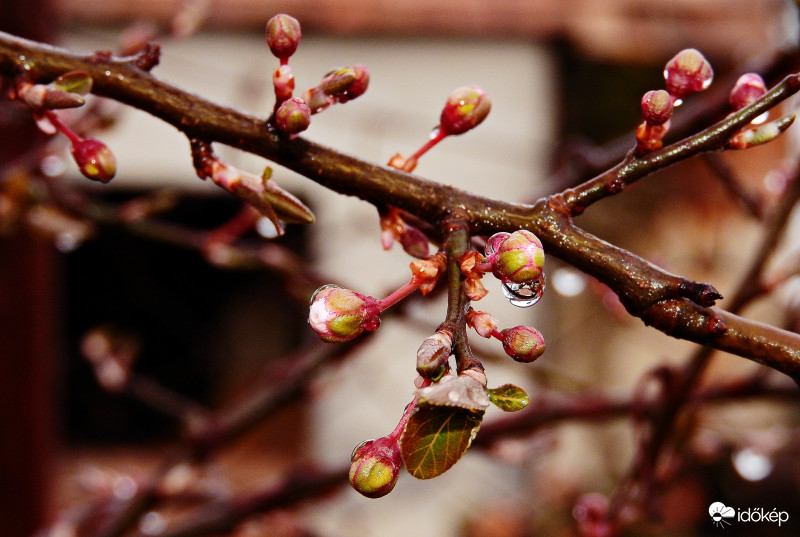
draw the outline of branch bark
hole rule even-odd
[[[263,157],[296,172],[338,193],[356,196],[375,205],[391,204],[437,226],[452,208],[458,208],[476,235],[527,228],[539,236],[547,251],[600,280],[616,292],[629,312],[665,333],[761,362],[800,381],[800,336],[711,308],[719,295],[712,286],[672,275],[639,257],[591,235],[573,224],[572,217],[601,199],[654,172],[698,154],[721,149],[729,137],[753,119],[800,89],[800,73],[788,76],[759,101],[695,135],[640,158],[627,157],[622,163],[580,186],[531,204],[518,204],[482,197],[384,166],[366,162],[301,138],[290,139],[271,128],[266,120],[211,102],[159,79],[140,67],[153,61],[139,62],[137,57],[115,58],[107,54],[81,55],[0,33],[0,74],[9,78],[24,76],[44,83],[70,71],[87,71],[94,80],[93,92],[143,110],[173,125],[188,137],[222,143]]]

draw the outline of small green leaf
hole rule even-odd
[[[506,384],[497,388],[487,390],[489,401],[502,410],[508,412],[514,412],[523,409],[529,404],[530,400],[528,395],[521,387],[511,384]]]
[[[91,90],[93,85],[93,81],[91,77],[87,72],[81,71],[71,71],[60,76],[50,84],[53,88],[62,91],[82,95],[88,94]]]
[[[414,477],[420,479],[429,479],[442,474],[456,463],[466,451],[477,432],[484,414],[483,411],[476,412],[456,407],[445,407],[418,403],[406,426],[401,442],[401,454],[408,472]]]

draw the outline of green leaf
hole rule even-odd
[[[91,91],[93,83],[91,76],[87,72],[81,71],[71,71],[60,76],[50,84],[55,89],[80,95],[86,95]]]
[[[521,410],[529,404],[530,400],[528,395],[521,387],[511,384],[506,384],[497,388],[487,390],[489,401],[502,410],[508,412],[513,412]]]
[[[408,472],[414,477],[420,479],[430,479],[443,473],[455,464],[466,451],[479,428],[484,412],[480,411],[476,412],[461,408],[438,406],[418,403],[406,426],[401,442],[401,454]]]

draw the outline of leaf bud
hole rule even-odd
[[[667,91],[677,99],[682,99],[693,93],[707,89],[713,79],[713,70],[707,59],[697,49],[689,48],[681,51],[668,61],[665,67],[664,74]]]
[[[380,326],[380,307],[377,300],[348,289],[333,285],[325,285],[316,290],[311,299],[308,322],[323,340],[329,342],[342,342],[354,339],[364,331],[374,331]]]
[[[399,444],[396,437],[390,435],[365,442],[355,448],[353,452],[349,474],[349,482],[357,492],[369,498],[377,498],[387,495],[394,487],[398,479],[402,465],[402,458]]]
[[[365,93],[368,87],[370,79],[369,71],[367,67],[361,64],[350,67],[355,77],[354,81],[352,82],[342,94],[337,97],[338,103],[344,103],[355,99]]]
[[[487,116],[491,108],[491,101],[482,89],[476,86],[469,86],[456,89],[449,96],[440,116],[440,123],[439,128],[447,135],[457,135],[468,131],[480,124]]]
[[[73,144],[72,153],[75,160],[82,174],[88,178],[94,180],[104,183],[108,183],[114,176],[116,171],[116,163],[115,156],[107,146],[94,138],[76,140]]]
[[[273,55],[280,59],[281,63],[285,63],[294,53],[298,47],[301,36],[301,28],[297,19],[285,14],[278,14],[273,17],[267,22],[265,35],[267,43]]]
[[[492,271],[495,276],[505,283],[511,282],[520,284],[533,281],[541,276],[545,259],[544,250],[540,240],[532,232],[525,230],[518,230],[510,234],[501,232],[491,237],[487,243],[485,252],[487,260],[492,266]]]
[[[739,110],[749,105],[757,100],[766,93],[767,89],[764,80],[760,75],[753,73],[746,73],[739,78],[730,93],[729,98],[729,102],[734,110]]]
[[[522,326],[517,326],[512,328],[503,330],[501,333],[503,337],[502,342],[505,352],[516,361],[526,363],[532,362],[542,355],[545,350],[545,343],[542,334],[536,329],[532,327]]]
[[[452,337],[446,331],[439,331],[424,339],[417,352],[417,364],[416,369],[420,376],[435,381],[443,375],[446,369],[446,364],[452,350]]]
[[[673,111],[673,99],[667,91],[663,90],[654,90],[646,92],[641,101],[641,106],[645,122],[651,125],[662,125],[670,119]]]
[[[277,109],[275,115],[275,119],[276,125],[280,130],[290,134],[296,134],[305,130],[309,127],[310,123],[311,110],[305,102],[297,98],[291,98],[284,101]]]

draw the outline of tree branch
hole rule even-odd
[[[698,134],[640,158],[627,157],[621,164],[580,186],[530,205],[509,203],[482,197],[387,167],[369,163],[300,138],[291,139],[271,128],[267,121],[206,100],[159,79],[140,66],[151,67],[155,62],[141,62],[137,57],[114,58],[107,54],[81,55],[0,33],[0,74],[11,78],[20,76],[43,83],[69,71],[87,71],[94,81],[93,92],[140,109],[168,122],[190,137],[219,142],[262,156],[339,193],[356,196],[374,204],[390,204],[435,225],[455,207],[462,211],[474,234],[529,229],[538,235],[548,251],[607,284],[617,293],[629,312],[668,334],[756,360],[800,380],[800,335],[783,331],[708,308],[720,297],[713,287],[670,274],[631,253],[604,242],[575,226],[571,218],[593,203],[658,170],[705,151],[721,150],[728,138],[756,117],[800,89],[800,75],[790,75],[760,100]]]

